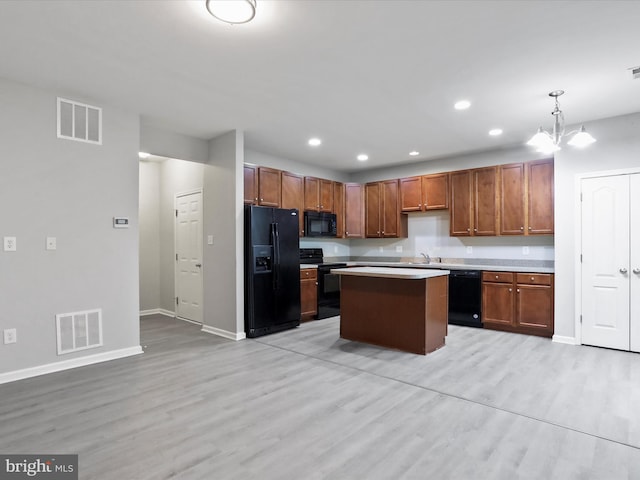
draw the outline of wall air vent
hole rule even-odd
[[[95,310],[90,310],[56,315],[57,347],[57,353],[60,355],[98,347],[103,345],[102,336],[102,313],[100,308]]]
[[[102,144],[102,109],[97,107],[57,97],[57,134],[58,138],[73,140],[96,144]]]

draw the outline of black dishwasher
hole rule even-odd
[[[477,327],[482,328],[481,303],[482,305],[481,290],[481,271],[475,270],[451,270],[449,277],[449,324]]]

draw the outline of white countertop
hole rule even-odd
[[[429,269],[407,268],[373,267],[354,267],[350,268],[340,268],[331,270],[332,274],[359,276],[376,277],[404,279],[423,279],[440,276],[448,275],[450,270]]]
[[[529,267],[511,265],[507,266],[472,264],[459,264],[439,263],[435,262],[427,264],[421,263],[397,262],[372,262],[358,261],[356,262],[346,262],[348,266],[390,267],[408,269],[424,269],[469,270],[498,271],[528,273],[554,273],[554,268],[542,267]]]

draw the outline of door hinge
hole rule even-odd
[[[584,193],[580,192],[580,200],[582,203],[583,199],[583,194]]]
[[[178,255],[176,252],[176,261],[178,261]]]
[[[580,322],[582,325],[583,319],[582,314],[580,314]]]
[[[178,209],[175,209],[175,215],[177,219],[178,216]]]
[[[580,254],[580,261],[582,264],[583,260],[583,256],[584,255]]]
[[[178,302],[178,297],[176,297],[176,305],[180,304]]]

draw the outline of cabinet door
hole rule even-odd
[[[524,235],[525,214],[524,201],[524,164],[512,164],[499,167],[501,200],[500,203],[500,234],[505,235]]]
[[[497,236],[498,216],[497,185],[497,171],[496,167],[489,167],[472,171],[473,181],[474,226],[473,235]]]
[[[300,269],[300,281],[301,303],[301,317],[311,317],[317,313],[317,271],[314,269],[305,269]]]
[[[280,207],[281,183],[281,172],[278,170],[265,167],[258,167],[258,173],[259,205],[275,207]]]
[[[451,199],[450,210],[450,236],[470,236],[472,227],[472,218],[471,214],[472,210],[471,181],[471,175],[470,171],[458,171],[450,174]]]
[[[514,295],[512,283],[493,283],[483,282],[482,289],[482,317],[483,323],[513,326],[514,314]]]
[[[539,330],[543,333],[553,333],[553,296],[552,287],[547,285],[517,284],[516,289],[516,327],[520,327]]]
[[[244,204],[258,204],[258,187],[257,168],[254,166],[248,165],[244,165]]]
[[[312,177],[304,177],[304,210],[319,211],[320,207],[319,192],[319,179]]]
[[[381,200],[380,187],[379,183],[365,184],[365,237],[381,237],[381,219],[380,206]]]
[[[422,193],[423,177],[410,177],[408,178],[404,178],[400,180],[401,211],[403,212],[422,211],[422,199],[423,195]]]
[[[281,179],[281,184],[282,188],[281,193],[281,207],[289,209],[292,208],[298,209],[299,225],[299,235],[304,237],[304,218],[303,214],[304,206],[304,181],[303,177],[287,172],[282,172]]]
[[[552,234],[554,231],[554,168],[553,159],[536,162],[527,163],[528,216],[527,234]]]
[[[381,182],[382,201],[380,209],[382,222],[381,227],[381,236],[386,237],[399,237],[399,218],[400,214],[399,209],[399,183],[397,179]]]
[[[333,182],[333,213],[336,214],[336,219],[337,223],[336,230],[336,238],[343,238],[345,230],[345,220],[344,197],[344,184],[337,182]]]
[[[354,183],[348,183],[344,185],[345,199],[345,238],[364,238],[364,202],[363,185]]]
[[[333,211],[333,182],[329,180],[319,179],[319,210],[323,212],[329,212],[329,213]]]
[[[449,175],[445,173],[446,174],[440,174],[426,175],[422,177],[422,191],[423,197],[421,202],[424,210],[432,210],[447,209],[449,196],[448,188],[449,184]]]

